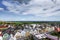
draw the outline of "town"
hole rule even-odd
[[[3,23],[5,22],[1,23],[0,24],[0,40],[60,40],[60,25],[55,23],[54,24],[42,23],[38,23],[34,24],[36,23],[29,24],[27,23],[14,25],[16,24],[12,22],[8,23]]]
[[[0,0],[0,40],[60,40],[60,0]]]

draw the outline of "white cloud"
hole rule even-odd
[[[26,14],[32,14],[36,16],[46,17],[53,16],[60,13],[59,11],[59,13],[55,12],[57,13],[53,12],[55,13],[52,12],[58,9],[60,9],[60,5],[58,5],[59,3],[54,4],[51,0],[34,0],[30,2],[30,6],[31,4],[32,6],[28,8],[30,9],[26,11],[22,14],[28,15]],[[28,3],[28,5],[29,5],[29,4]],[[40,6],[39,7],[39,5],[40,5]],[[44,10],[45,9],[47,10]]]
[[[18,14],[23,11],[25,10],[25,4],[19,5],[21,4],[13,3],[12,3],[8,1],[4,1],[2,2],[4,6],[5,5],[9,11],[10,12],[17,13]]]
[[[0,11],[3,11],[4,9],[5,8],[0,8]]]
[[[37,16],[45,17],[49,17],[60,13],[60,12],[56,13],[58,12],[54,13],[56,12],[52,12],[60,8],[60,5],[57,4],[60,4],[60,1],[58,0],[55,5],[51,0],[32,0],[28,3],[30,4],[24,5],[26,4],[21,4],[13,3],[5,1],[1,2],[6,6],[8,7],[6,8],[10,11],[9,12],[17,13],[16,14],[28,15],[29,14]]]

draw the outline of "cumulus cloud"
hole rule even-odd
[[[59,0],[55,1],[57,2],[55,3],[54,4],[55,0],[31,0],[27,5],[23,3],[24,4],[17,4],[16,2],[12,3],[12,2],[5,1],[1,2],[6,6],[8,7],[6,8],[10,11],[8,12],[12,12],[18,14],[27,15],[31,14],[32,15],[44,17],[48,17],[56,15],[60,13],[60,12],[55,11],[59,9],[60,9],[60,2],[59,4],[60,1]]]

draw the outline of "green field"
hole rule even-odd
[[[2,23],[9,23],[7,24],[12,23],[23,24],[38,24],[45,23],[52,24],[57,23],[55,24],[60,24],[60,21],[0,21],[0,25]]]

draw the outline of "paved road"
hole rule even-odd
[[[53,36],[49,34],[45,34],[46,36],[52,40],[58,40],[58,38],[57,36]],[[60,40],[60,37],[59,39]]]

